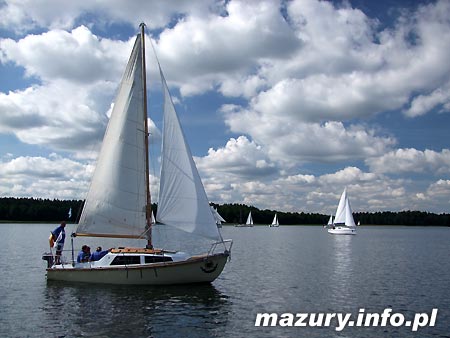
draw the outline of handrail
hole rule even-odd
[[[208,256],[214,253],[215,250],[219,244],[223,244],[226,252],[230,254],[231,253],[231,249],[233,244],[233,240],[231,239],[228,239],[216,242],[215,242],[211,244],[211,247],[208,252],[207,255]],[[229,247],[227,249],[226,243],[230,243]]]

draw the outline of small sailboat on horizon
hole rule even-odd
[[[347,193],[346,188],[345,188],[342,194],[337,208],[336,213],[334,220],[330,226],[328,226],[328,233],[338,235],[356,235],[356,225],[353,218],[352,211]]]
[[[268,226],[271,227],[279,227],[279,223],[277,215],[277,213],[275,213],[272,223]]]
[[[91,283],[138,285],[163,285],[208,282],[214,281],[221,273],[230,256],[232,241],[223,239],[217,226],[205,191],[184,135],[159,62],[158,66],[164,93],[164,109],[161,158],[161,172],[158,205],[155,221],[152,210],[149,177],[149,134],[148,130],[144,24],[140,24],[141,31],[137,36],[119,88],[88,193],[77,229],[72,235],[72,260],[68,260],[63,256],[60,264],[54,264],[54,255],[46,253],[42,258],[47,261],[47,280],[54,280]],[[153,248],[152,232],[153,226],[174,228],[213,241],[208,252],[201,254],[194,254]],[[91,237],[147,240],[147,245],[143,248],[119,247],[109,250],[107,254],[97,261],[79,263],[74,260],[73,240],[78,237]],[[222,245],[224,251],[216,252]]]
[[[236,224],[235,227],[253,227],[253,223],[254,224],[251,211],[249,213],[245,224]]]

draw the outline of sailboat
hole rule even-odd
[[[252,216],[251,211],[250,211],[248,216],[246,222],[245,226],[249,227],[253,227],[253,222],[254,224]]]
[[[277,213],[275,213],[272,223],[268,226],[271,227],[279,227],[279,223],[277,215]]]
[[[152,220],[151,197],[149,179],[149,135],[148,130],[145,52],[145,24],[140,24],[140,32],[137,36],[116,97],[114,106],[103,141],[97,164],[76,231],[72,235],[72,260],[62,259],[62,264],[55,265],[52,255],[44,254],[43,259],[47,261],[47,279],[76,282],[139,285],[162,285],[207,282],[212,282],[220,275],[230,255],[233,240],[223,239],[217,226],[205,191],[184,135],[159,63],[158,63],[164,95],[163,139],[161,157],[161,172],[158,205],[156,220]],[[155,249],[152,242],[152,228],[155,222],[161,226],[170,226],[212,241],[209,251],[199,255],[191,255],[183,252]],[[144,248],[126,247],[112,248],[104,257],[97,261],[78,263],[74,260],[73,240],[82,236],[146,240],[148,244]]]
[[[332,226],[333,222],[333,217],[331,214],[330,217],[328,221],[329,222],[322,227],[326,228],[330,228]]]
[[[328,227],[328,233],[332,234],[341,235],[356,235],[356,225],[353,218],[352,211],[349,200],[347,194],[346,187],[341,196],[336,213],[334,221],[331,226]]]
[[[237,227],[253,227],[253,220],[252,216],[251,211],[250,211],[245,224],[240,224],[234,225]]]

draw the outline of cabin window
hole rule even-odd
[[[111,265],[127,265],[140,264],[140,256],[133,256],[117,255],[111,263]]]
[[[145,256],[145,263],[157,263],[162,262],[173,261],[171,257],[163,256]]]

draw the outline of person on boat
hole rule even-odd
[[[91,255],[90,251],[90,247],[86,245],[83,245],[81,251],[78,253],[77,260],[78,263],[87,262],[88,262]]]
[[[55,260],[55,264],[59,264],[61,263],[61,259],[60,258],[63,250],[65,239],[65,230],[66,222],[62,221],[60,225],[51,232],[53,236],[54,242],[54,246],[56,249]]]
[[[101,246],[97,247],[96,251],[92,253],[90,257],[90,261],[97,261],[99,260],[107,254],[110,250],[102,250]]]

